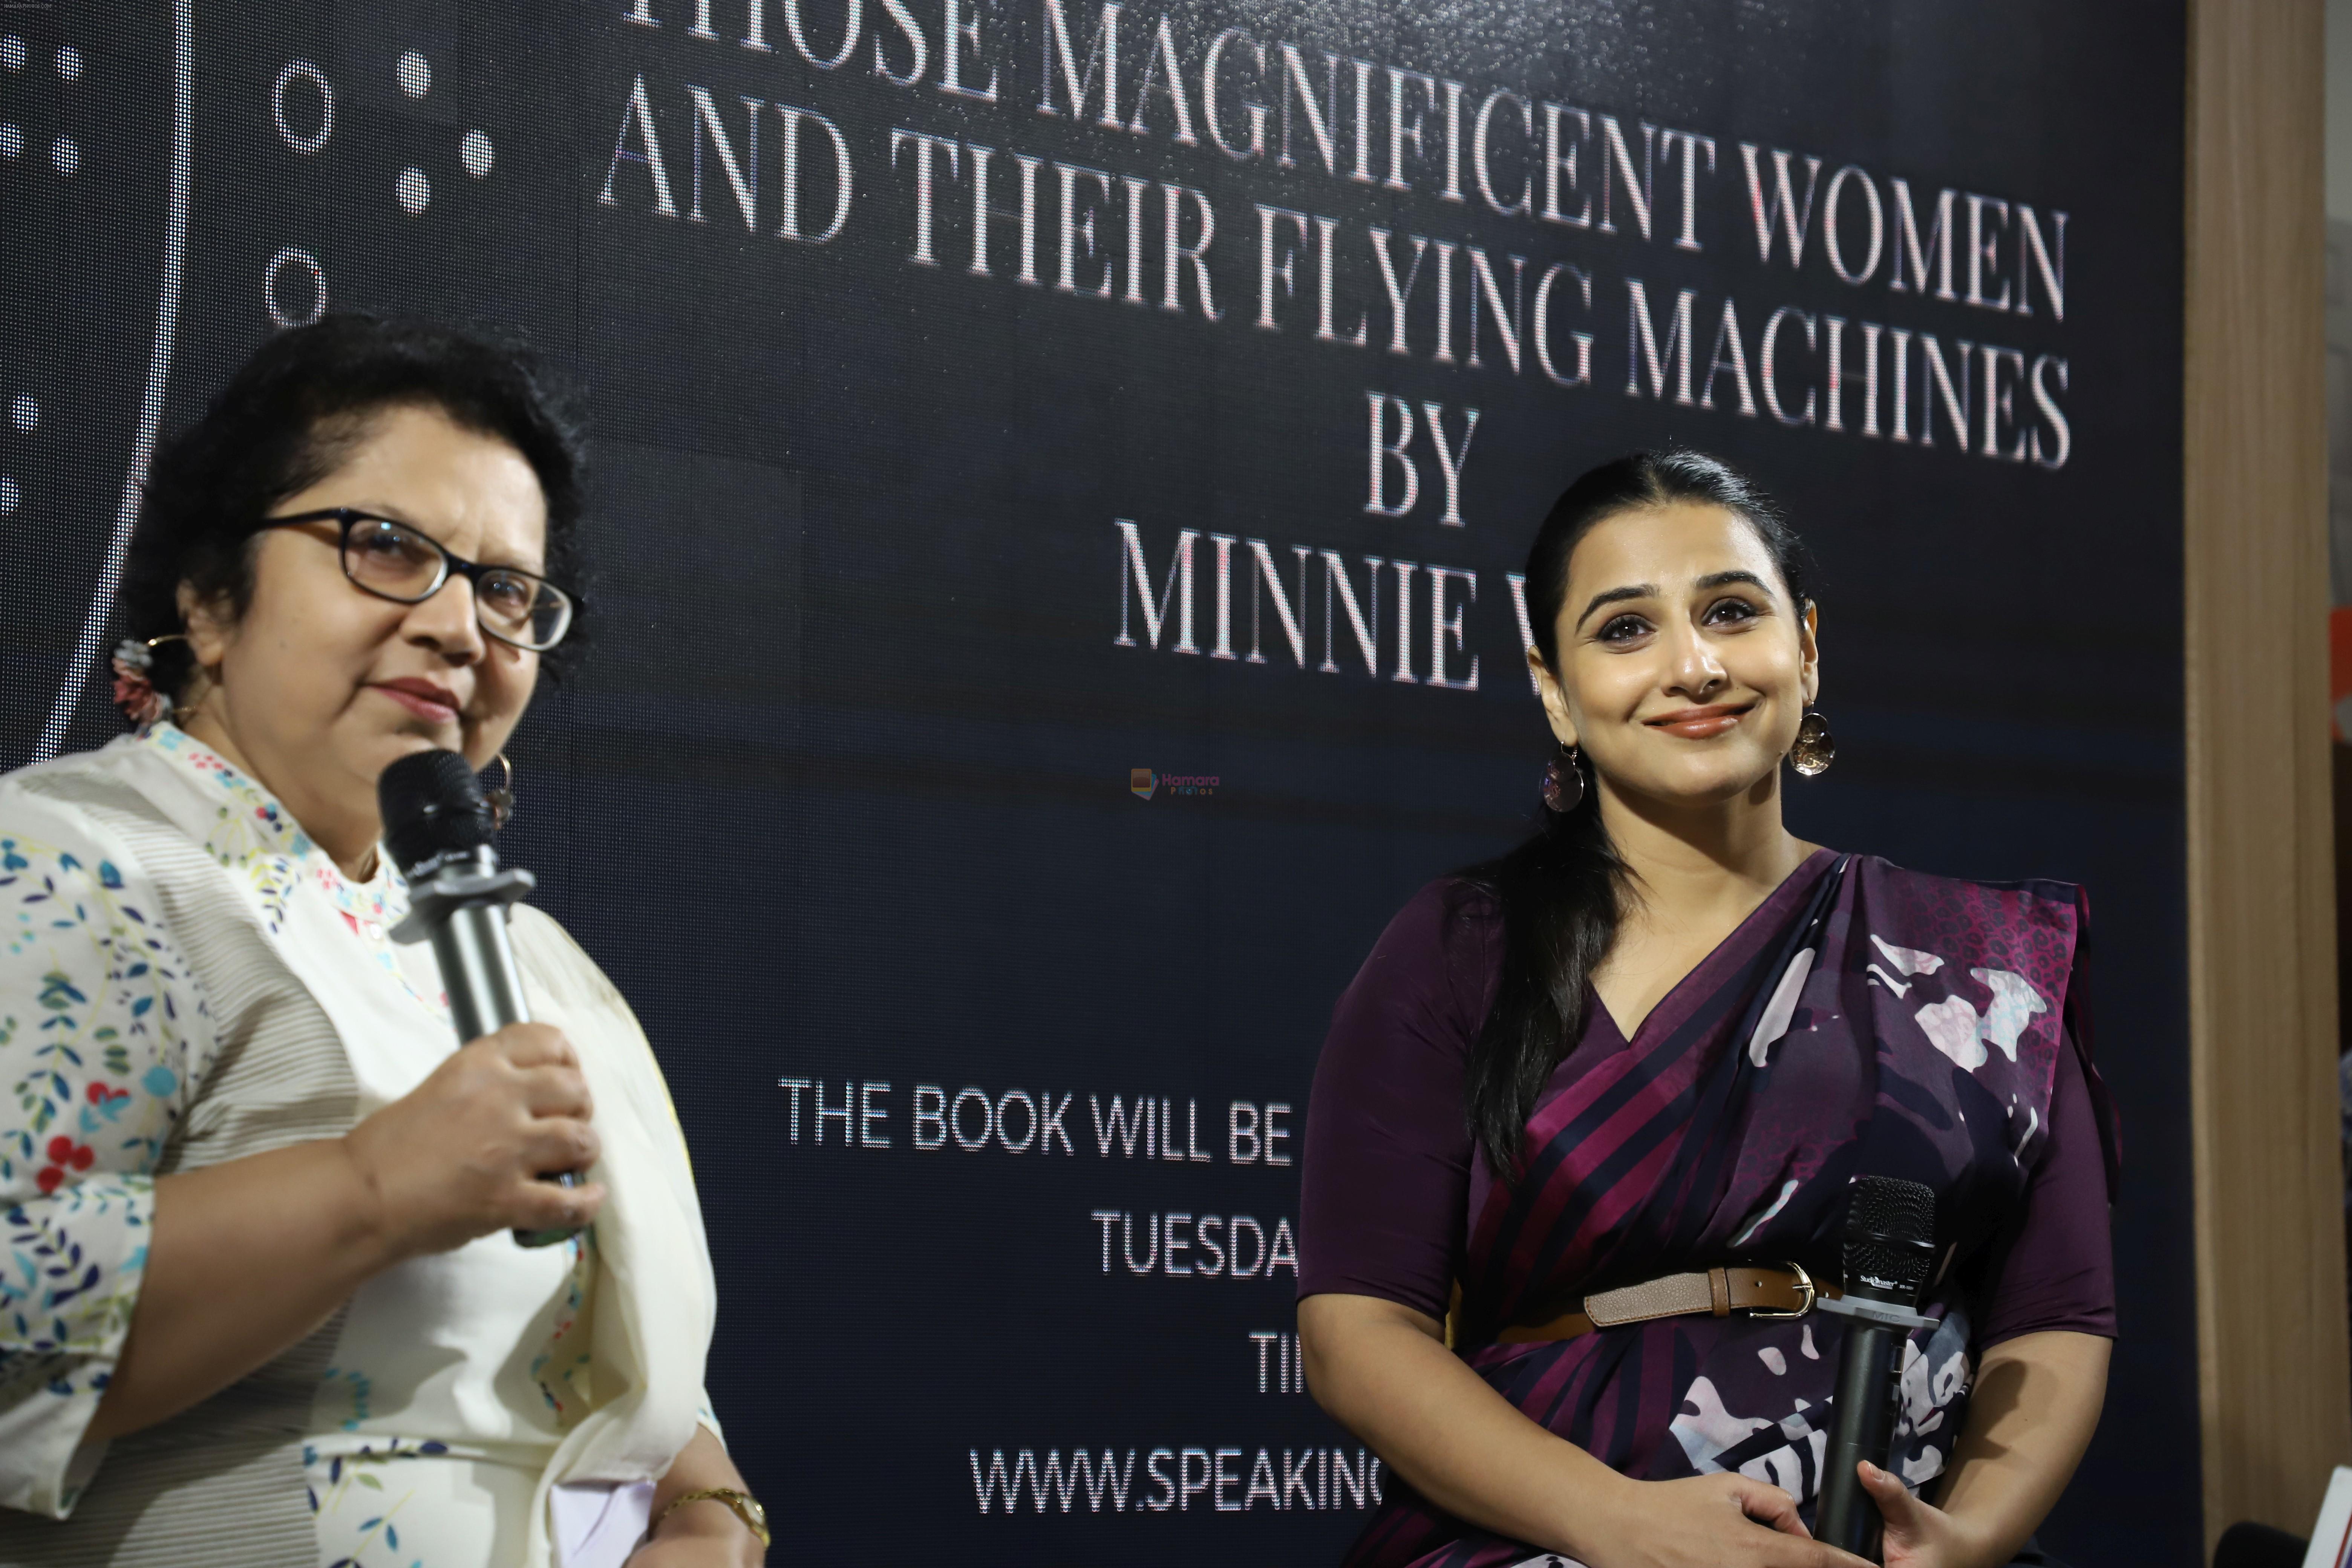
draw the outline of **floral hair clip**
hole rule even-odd
[[[126,637],[116,646],[110,660],[114,678],[113,703],[130,723],[142,733],[170,716],[174,707],[171,698],[153,685],[154,649],[162,643],[183,639],[179,633],[148,639]]]

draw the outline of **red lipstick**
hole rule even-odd
[[[1677,710],[1643,721],[1649,726],[1686,739],[1702,740],[1718,736],[1733,729],[1752,708],[1753,704],[1717,704]]]
[[[458,700],[447,689],[420,679],[405,678],[395,680],[372,683],[373,688],[416,716],[436,723],[456,722],[460,713]]]

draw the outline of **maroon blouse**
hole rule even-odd
[[[1489,1006],[1501,963],[1500,921],[1489,912],[1466,941],[1445,941],[1445,881],[1425,887],[1393,920],[1338,1005],[1314,1082],[1305,1135],[1314,1157],[1304,1162],[1298,1297],[1343,1292],[1389,1300],[1443,1319],[1471,1224],[1493,1183],[1493,1173],[1467,1131],[1462,1089],[1466,1055]],[[2116,1337],[2115,1300],[2105,1172],[2097,1128],[2077,1052],[2068,1048],[2060,1055],[2048,1143],[2031,1178],[2024,1205],[1993,1252],[1999,1270],[1976,1336],[1979,1349],[2030,1332],[2060,1330]],[[1546,1100],[1627,1043],[1605,1007],[1588,996],[1584,1032],[1546,1086]]]

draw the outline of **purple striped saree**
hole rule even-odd
[[[1937,1190],[1939,1258],[1926,1310],[1941,1326],[1916,1331],[1904,1353],[1901,1418],[1891,1468],[1916,1487],[1942,1472],[1966,1418],[1972,1363],[1970,1305],[1995,1265],[1993,1241],[2016,1213],[2044,1146],[2059,1052],[2088,1046],[2081,994],[2083,900],[2067,884],[1979,885],[1902,870],[1876,858],[1815,854],[1651,1013],[1628,1043],[1555,1089],[1529,1121],[1522,1176],[1475,1194],[1462,1272],[1456,1348],[1517,1409],[1624,1474],[1654,1480],[1731,1470],[1781,1486],[1810,1510],[1818,1490],[1840,1343],[1839,1319],[1670,1318],[1535,1345],[1494,1342],[1502,1326],[1548,1321],[1589,1293],[1726,1262],[1799,1263],[1822,1279],[1838,1279],[1845,1186],[1857,1173],[1906,1177]],[[1439,1512],[1398,1479],[1347,1560],[1352,1568],[1483,1568],[1524,1561],[1529,1550]],[[2112,1169],[2112,1121],[2084,1061]]]

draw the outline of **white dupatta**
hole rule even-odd
[[[518,908],[511,931],[533,1018],[561,1027],[580,1055],[604,1151],[589,1179],[606,1183],[609,1194],[595,1224],[597,1268],[592,1342],[595,1406],[563,1439],[541,1477],[533,1508],[527,1568],[551,1568],[556,1562],[550,1527],[551,1489],[558,1485],[619,1485],[659,1479],[696,1432],[705,1361],[715,1316],[715,1289],[687,1152],[662,1076],[633,1014],[604,975],[551,919],[526,906]]]

